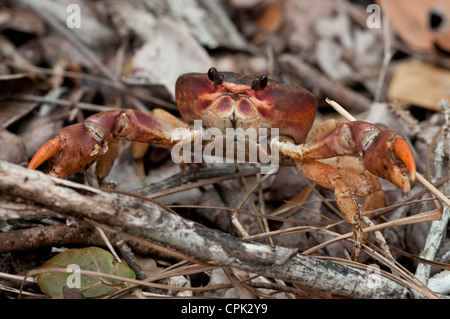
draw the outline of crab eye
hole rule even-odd
[[[219,74],[219,73],[216,68],[212,67],[208,70],[208,78],[213,82],[218,85],[221,85],[223,81],[224,78],[223,75]]]
[[[268,77],[264,74],[258,79],[253,81],[252,84],[252,89],[255,91],[263,90],[267,85],[268,83]]]

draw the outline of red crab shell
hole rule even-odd
[[[227,127],[234,128],[241,127],[245,129],[252,127],[256,129],[261,128],[279,128],[279,135],[286,135],[292,137],[297,144],[304,143],[306,136],[312,125],[316,115],[317,107],[317,101],[312,93],[303,88],[287,85],[269,79],[266,86],[262,89],[252,89],[252,83],[259,80],[260,76],[248,75],[241,75],[231,72],[220,72],[223,79],[219,85],[210,79],[207,74],[195,73],[189,73],[181,76],[176,83],[176,98],[179,110],[183,118],[188,122],[196,120],[202,120],[204,126],[217,127],[224,132]]]

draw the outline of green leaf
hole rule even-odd
[[[65,268],[68,272],[60,273],[43,273],[38,276],[38,284],[43,292],[51,298],[58,297],[63,294],[63,287],[66,286],[80,290],[85,297],[96,297],[111,294],[125,287],[123,283],[118,280],[91,275],[85,275],[80,273],[79,269],[93,271],[134,279],[136,274],[129,267],[122,263],[116,262],[111,254],[106,250],[96,247],[89,247],[81,249],[70,249],[55,256],[49,260],[38,269],[43,270],[53,268]]]

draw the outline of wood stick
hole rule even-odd
[[[367,275],[364,271],[333,261],[298,254],[296,249],[266,245],[235,237],[181,217],[170,212],[165,207],[154,202],[131,196],[107,192],[95,188],[48,176],[40,172],[27,169],[0,160],[0,207],[10,205],[18,201],[25,201],[36,206],[36,211],[46,208],[72,218],[86,218],[147,241],[158,242],[198,261],[212,262],[216,265],[233,267],[264,276],[298,284],[308,288],[356,298],[428,298],[424,294],[405,284],[381,275],[376,279],[382,289],[371,289],[367,284]]]

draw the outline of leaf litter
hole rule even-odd
[[[1,145],[7,145],[8,151],[0,159],[24,166],[38,147],[64,126],[82,121],[89,115],[106,109],[135,108],[147,111],[160,106],[175,113],[174,84],[178,76],[187,72],[204,72],[212,66],[240,73],[269,74],[273,78],[303,86],[315,93],[321,101],[317,123],[329,118],[342,119],[323,102],[324,88],[338,82],[357,96],[373,101],[378,91],[382,93],[380,103],[371,103],[366,110],[357,103],[345,103],[345,108],[358,118],[383,124],[401,132],[413,146],[419,169],[433,181],[436,135],[444,123],[438,100],[449,99],[448,73],[450,68],[448,30],[450,10],[446,1],[428,1],[412,6],[405,1],[376,1],[381,7],[388,6],[387,17],[389,32],[366,27],[368,1],[297,0],[209,1],[201,0],[179,1],[71,1],[81,8],[82,28],[66,28],[68,1],[24,1],[7,1],[0,6],[0,103]],[[198,180],[171,185],[172,195],[156,198],[183,216],[237,236],[243,236],[231,221],[233,212],[237,212],[237,221],[248,236],[266,244],[290,247],[343,262],[351,248],[350,240],[332,241],[350,232],[336,211],[332,192],[306,181],[294,169],[282,167],[277,174],[262,181],[257,174],[216,181],[217,175],[204,175]],[[295,298],[315,295],[289,284],[240,270],[194,264],[187,260],[169,258],[165,255],[142,253],[152,266],[140,290],[125,289],[108,295],[113,298],[136,296],[147,298],[158,296],[225,297]],[[391,275],[418,286],[413,275],[418,260],[405,257],[406,253],[417,256],[422,251],[430,221],[437,204],[429,200],[419,201],[429,197],[417,182],[408,198],[389,183],[381,181],[388,203],[386,210],[373,223],[394,222],[382,232],[388,244],[405,253],[393,252],[395,262],[367,248],[359,267],[376,263],[391,270]],[[163,184],[169,177],[207,165],[193,165],[181,168],[151,146],[143,162],[145,184]],[[109,178],[118,190],[133,191],[142,189],[142,180],[136,173],[130,143],[120,143],[119,154]],[[63,219],[42,222],[3,220],[5,232],[31,227],[45,227],[50,223],[62,224]],[[331,82],[320,86],[308,81],[308,68],[302,74],[288,64],[289,58],[306,65]],[[386,33],[393,43],[388,49],[394,53],[389,63],[383,64]],[[47,252],[35,251],[28,253],[45,260],[54,255],[46,246]],[[419,214],[425,218],[401,227],[403,219]],[[1,289],[0,297],[17,298],[17,293]],[[21,255],[11,250],[18,273]],[[71,178],[86,184],[88,179],[81,173]],[[439,256],[443,256],[449,240],[445,236]],[[448,151],[443,161],[448,164]],[[0,206],[0,213],[9,209]],[[438,268],[433,268],[432,274],[439,272]],[[336,296],[320,295],[325,299]],[[34,267],[24,266],[30,272]]]

